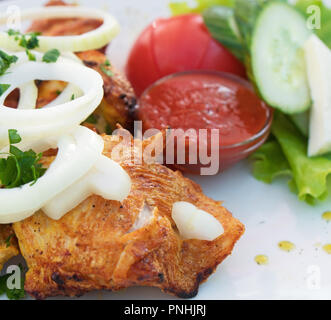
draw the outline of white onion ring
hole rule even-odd
[[[43,107],[44,108],[54,107],[55,106],[71,101],[72,95],[76,99],[82,96],[83,93],[82,92],[79,87],[78,87],[73,84],[69,83],[56,99],[55,99]]]
[[[38,179],[34,185],[30,183],[18,188],[0,190],[0,223],[13,223],[24,219],[30,216],[44,206],[49,201],[82,177],[89,171],[100,157],[102,150],[103,152],[104,143],[101,137],[85,127],[79,126],[70,134],[65,134],[59,139],[58,146],[59,149],[57,157],[47,170],[43,176]]]
[[[116,20],[111,15],[104,11],[85,7],[80,7],[50,6],[48,7],[32,8],[21,11],[21,20],[47,19],[54,18],[84,18],[99,19],[103,20],[103,24],[98,28],[96,29],[81,35],[69,36],[38,36],[39,42],[39,47],[34,49],[43,52],[55,48],[61,51],[77,52],[101,48],[109,43],[119,32],[119,26]],[[10,36],[5,32],[1,31],[0,34],[0,41],[2,48],[14,51],[19,51],[23,49],[14,38],[14,36]],[[10,15],[9,13],[0,16],[0,24],[6,23]]]
[[[20,86],[20,95],[18,103],[17,109],[23,110],[34,109],[36,106],[36,104],[38,96],[38,89],[34,81],[29,81],[29,82]]]
[[[49,64],[29,61],[25,63],[19,63],[14,65],[10,68],[8,73],[0,77],[0,82],[10,84],[9,88],[0,98],[0,147],[5,146],[8,142],[8,129],[17,128],[23,140],[26,141],[41,139],[47,136],[58,135],[81,123],[95,110],[100,103],[103,97],[103,81],[101,76],[94,70],[66,59],[62,59],[58,62]],[[47,80],[60,80],[72,83],[83,91],[83,96],[71,101],[50,108],[31,110],[24,110],[12,109],[4,106],[3,103],[10,92],[17,87],[34,79]]]
[[[62,218],[66,213],[73,209],[88,197],[94,194],[101,196],[105,199],[111,200],[122,201],[129,195],[131,188],[131,181],[129,176],[123,168],[117,163],[108,157],[101,155],[89,172],[79,180],[72,185],[67,189],[63,191],[47,203],[42,209],[46,215],[55,220]]]
[[[16,146],[23,150],[32,149],[38,153],[51,148],[59,147],[58,155],[44,175],[33,184],[29,183],[20,187],[11,189],[0,189],[0,223],[12,223],[25,219],[41,209],[52,218],[59,219],[91,194],[97,194],[109,200],[123,201],[128,195],[131,188],[131,179],[120,165],[102,155],[104,143],[101,137],[85,127],[79,126],[99,105],[103,97],[103,81],[98,72],[84,66],[72,52],[99,48],[107,44],[119,32],[119,26],[113,17],[102,11],[88,8],[76,7],[69,8],[60,6],[24,10],[21,16],[22,20],[32,19],[65,18],[75,17],[103,19],[103,24],[95,30],[79,36],[63,36],[55,37],[39,36],[39,46],[36,50],[44,52],[54,48],[67,52],[54,63],[47,64],[42,62],[42,53],[33,51],[37,61],[30,61],[24,52],[14,52],[18,59],[0,79],[0,83],[5,83],[11,85],[0,98],[0,148],[4,147],[3,151],[8,151],[8,129],[17,129],[23,141]],[[38,95],[38,90],[33,82],[37,80],[59,80],[69,83],[59,96],[42,109],[35,109]],[[22,49],[14,38],[5,32],[0,32],[0,44],[7,50],[18,51]],[[6,98],[15,88],[20,88],[20,97],[17,109],[10,109],[3,105]],[[0,16],[0,23],[4,23],[9,16]],[[74,93],[75,99],[70,99]]]
[[[72,96],[76,97],[75,98],[75,99],[79,97],[83,94],[82,90],[78,87],[71,83],[69,83],[56,99],[55,99],[48,104],[43,107],[43,108],[47,108],[62,104],[71,101]],[[69,59],[80,64],[81,65],[83,65],[82,61],[73,53],[71,52],[61,53],[61,58],[64,58]]]
[[[35,84],[33,80],[27,83],[20,86],[20,97],[17,109],[25,110],[30,109],[35,109],[38,96],[38,89]],[[69,83],[56,99],[55,99],[48,104],[42,107],[45,108],[52,107],[58,105],[71,101],[71,98],[74,94],[75,98],[80,97],[83,93],[81,89],[75,85],[71,83]],[[66,61],[75,62],[83,65],[82,61],[72,52],[61,53],[61,57],[58,58],[57,62]],[[25,63],[29,61],[28,57],[25,53],[19,52],[5,52],[10,55],[15,55],[19,58],[15,65],[21,64]],[[42,62],[43,53],[32,51],[30,52],[36,57],[36,61]]]

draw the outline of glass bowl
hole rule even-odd
[[[267,139],[269,135],[273,118],[273,111],[263,102],[266,109],[266,119],[265,123],[259,132],[258,132],[244,141],[238,143],[227,145],[220,144],[217,146],[219,151],[219,170],[213,174],[226,170],[234,164],[246,158],[259,148]],[[247,88],[255,93],[252,85],[246,80],[235,75],[223,72],[198,70],[199,71],[187,71],[173,74],[165,77],[157,81],[144,91],[139,100],[135,114],[137,119],[141,119],[144,117],[139,116],[139,111],[143,104],[144,97],[155,87],[171,79],[185,75],[211,75],[230,80]],[[169,164],[163,161],[164,164],[170,167],[178,169],[185,172],[196,174],[201,174],[201,168],[206,168],[210,165],[204,165],[200,163],[190,164],[187,156],[186,158],[185,164],[178,164],[175,158],[175,164]],[[151,128],[144,127],[144,123],[142,123],[144,131]],[[165,153],[163,159],[167,158]],[[155,128],[158,129],[165,129],[163,128]],[[187,149],[186,154],[189,154]],[[188,145],[185,148],[188,149]]]

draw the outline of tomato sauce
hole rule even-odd
[[[174,129],[180,128],[185,131],[189,129],[208,129],[208,133],[212,129],[218,129],[220,149],[224,147],[228,150],[222,152],[230,158],[235,158],[235,154],[231,155],[231,146],[243,143],[257,135],[265,127],[271,112],[264,102],[260,100],[247,81],[231,75],[213,72],[188,72],[162,79],[144,93],[139,101],[138,114],[139,119],[143,121],[144,131],[151,128],[162,129],[169,127]],[[233,152],[244,152],[245,148],[237,149]]]

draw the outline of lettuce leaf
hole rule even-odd
[[[292,179],[289,184],[291,190],[297,193],[300,200],[305,201],[310,204],[314,204],[318,201],[325,200],[328,194],[327,183],[327,178],[331,171],[331,156],[307,157],[307,140],[299,131],[291,121],[283,114],[276,111],[272,128],[272,133],[276,140],[268,142],[264,145],[251,157],[254,161],[253,166],[253,173],[256,178],[270,184],[278,175],[292,175]]]
[[[221,6],[213,6],[203,11],[203,15],[204,21],[212,37],[218,41],[237,57],[240,61],[245,62],[245,58],[247,55],[247,48],[244,47],[242,43],[242,39],[237,25],[235,19],[234,9],[229,7]]]
[[[285,175],[286,176],[292,176],[292,172],[288,162],[282,150],[280,144],[276,140],[272,140],[267,142],[260,148],[251,156],[251,160],[253,160],[253,174],[255,178],[259,180],[269,184],[273,182],[275,178]]]
[[[234,5],[234,1],[236,0],[195,0],[196,6],[194,7],[189,6],[186,1],[180,2],[171,2],[169,5],[172,15],[178,15],[190,13],[201,13],[206,9],[216,5],[219,5],[229,7],[233,7]]]

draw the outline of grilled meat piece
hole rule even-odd
[[[99,72],[103,79],[104,83],[104,97],[99,107],[99,110],[104,117],[106,121],[114,130],[117,124],[119,124],[128,129],[132,129],[132,112],[136,104],[136,101],[133,89],[127,79],[110,64],[104,54],[95,50],[94,50],[77,53],[77,55],[83,62],[86,66],[90,67]],[[111,76],[107,75],[105,72],[110,72]]]
[[[98,116],[102,115],[110,127],[109,129],[99,130],[101,133],[115,129],[117,123],[128,129],[132,129],[132,110],[136,104],[136,101],[133,89],[127,79],[111,65],[109,65],[103,49],[99,50],[93,50],[77,53],[78,57],[83,61],[85,65],[94,69],[102,75],[104,82],[104,97],[96,114]],[[73,18],[69,19],[48,19],[35,21],[31,26],[28,31],[40,32],[44,35],[52,36],[69,35],[79,35],[94,30],[102,24],[102,21],[92,19]],[[56,5],[69,5],[62,1],[55,0],[48,3],[49,6]],[[47,90],[47,84],[44,89]]]
[[[236,219],[218,202],[206,197],[199,186],[185,177],[179,172],[175,172],[159,164],[131,164],[132,155],[140,156],[141,152],[139,144],[145,149],[152,141],[138,142],[134,147],[131,139],[117,160],[132,178],[132,188],[130,194],[123,202],[109,201],[95,195],[90,197],[58,221],[51,220],[40,211],[30,218],[14,224],[14,230],[17,236],[22,253],[29,267],[26,277],[25,290],[38,299],[59,295],[76,296],[95,289],[118,290],[132,286],[155,286],[166,292],[185,298],[195,297],[199,286],[231,252],[235,243],[244,231],[243,225]],[[171,216],[172,204],[178,201],[188,201],[216,217],[223,225],[225,233],[214,241],[182,240]],[[114,136],[104,136],[105,146],[104,154],[109,157],[119,142]],[[54,158],[44,159],[45,164],[50,163]]]
[[[102,75],[104,82],[104,97],[96,113],[96,118],[101,121],[96,126],[100,133],[109,132],[115,128],[117,123],[128,129],[132,129],[132,111],[136,104],[134,92],[128,80],[109,63],[104,53],[98,50],[92,50],[78,53],[76,53],[86,66],[92,68]],[[40,32],[44,35],[54,36],[65,35],[77,35],[91,31],[100,26],[101,22],[97,20],[89,19],[73,18],[71,19],[54,19],[38,20],[34,22],[28,31]],[[67,84],[60,81],[39,81],[38,85],[39,91],[37,103],[37,108],[42,107],[55,99],[60,92],[63,91]],[[5,105],[13,108],[17,107],[17,103],[19,98],[19,90],[15,90],[5,101]],[[47,5],[67,5],[62,1],[50,1]],[[105,119],[98,119],[101,117]]]
[[[16,238],[12,228],[11,225],[1,225],[0,223],[0,272],[2,269],[4,264],[10,259],[15,256],[19,254],[17,239]]]
[[[104,80],[104,88],[105,94],[100,106],[96,111],[93,123],[84,123],[92,129],[96,128],[99,133],[110,133],[118,122],[121,126],[131,129],[132,123],[131,110],[134,106],[136,102],[133,90],[126,78],[111,66],[105,65],[107,58],[102,52],[95,50],[90,51],[77,54],[83,61],[86,66],[91,67],[100,73]],[[101,25],[101,21],[93,19],[47,19],[33,22],[28,31],[36,31],[40,32],[44,35],[54,36],[59,35],[78,35],[95,29]],[[36,81],[39,91],[38,93],[37,108],[41,108],[56,98],[61,91],[63,91],[67,84],[61,81]],[[16,108],[19,100],[19,89],[16,89],[6,98],[5,105],[12,108]],[[8,249],[0,247],[0,266],[12,256],[7,252],[11,252],[13,248]],[[6,238],[7,230],[12,229],[8,224],[5,228],[0,226],[0,239]],[[69,5],[60,0],[49,1],[48,5]],[[112,73],[112,78],[106,75],[101,68],[104,68]],[[13,251],[14,256],[18,253]]]
[[[93,30],[97,28],[102,24],[102,20],[95,19],[81,18],[60,18],[58,19],[43,19],[34,21],[28,30],[28,32],[42,32],[43,35],[48,36],[56,36],[75,35],[79,35]],[[73,6],[60,0],[50,0],[45,6]]]

